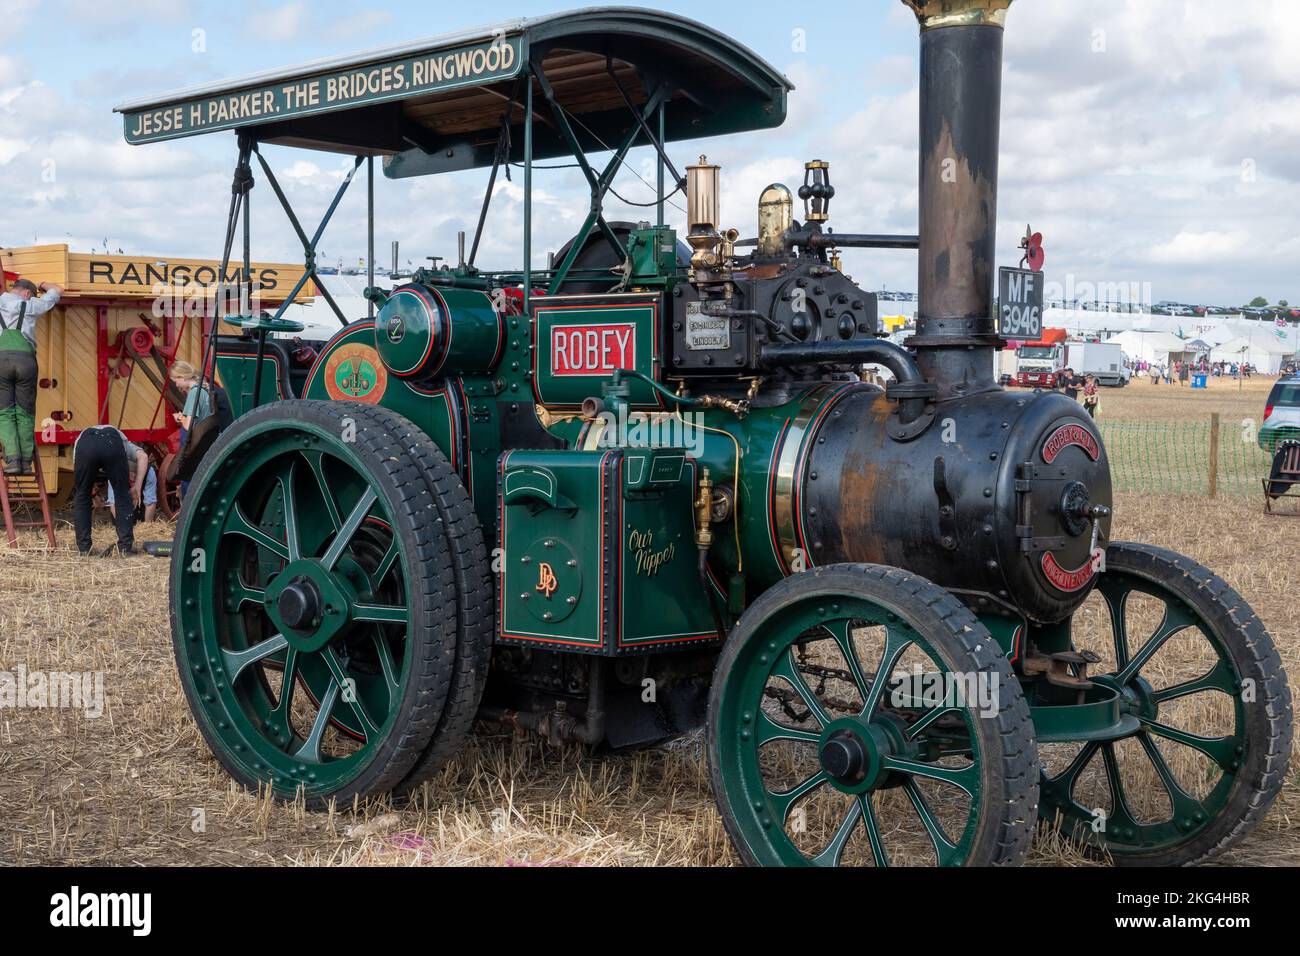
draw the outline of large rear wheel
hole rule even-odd
[[[378,409],[362,414],[350,403],[295,401],[270,404],[240,417],[206,455],[180,519],[171,571],[172,634],[182,686],[201,733],[217,758],[236,780],[250,786],[265,784],[279,797],[303,796],[312,806],[390,790],[404,779],[424,751],[446,707],[456,661],[455,591],[443,522],[418,465],[389,430],[401,417]]]

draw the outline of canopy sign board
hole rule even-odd
[[[486,40],[413,56],[403,56],[286,81],[274,82],[210,96],[185,99],[124,113],[125,137],[131,145],[155,142],[201,133],[273,122],[486,83],[518,76],[525,60],[521,34],[501,35]]]

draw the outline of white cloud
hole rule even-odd
[[[394,17],[390,11],[377,9],[360,11],[333,19],[328,28],[328,34],[333,37],[342,38],[353,38],[365,35],[392,23]]]
[[[281,6],[268,9],[256,19],[258,33],[268,39],[283,41],[297,40],[310,19],[307,4],[301,0],[296,0]]]
[[[31,147],[27,141],[19,139],[9,139],[0,137],[0,165],[6,165],[18,156],[25,152]]]
[[[29,17],[36,9],[38,5],[37,0],[0,0],[0,24],[4,25],[5,33],[16,33],[27,25]]]
[[[1182,231],[1168,242],[1154,248],[1151,253],[1152,261],[1163,263],[1183,265],[1214,265],[1247,253],[1251,246],[1251,235],[1243,229],[1230,232],[1213,231],[1201,232]]]

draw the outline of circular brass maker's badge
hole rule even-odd
[[[324,379],[327,392],[332,399],[358,401],[377,405],[386,391],[388,373],[374,348],[363,344],[349,344],[341,347],[329,356],[324,372]]]

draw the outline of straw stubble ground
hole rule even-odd
[[[698,740],[628,755],[592,755],[482,728],[469,747],[412,805],[395,809],[384,801],[317,814],[235,789],[200,740],[177,684],[167,628],[166,561],[151,559],[80,560],[67,551],[46,553],[0,548],[0,670],[103,671],[107,706],[98,720],[68,710],[0,710],[0,863],[241,864],[719,865],[735,862],[716,812]],[[1297,586],[1300,522],[1262,516],[1257,501],[1124,495],[1117,500],[1116,537],[1165,545],[1191,555],[1220,573],[1251,602],[1280,647],[1294,690],[1300,673],[1300,601]],[[1294,757],[1289,782],[1263,826],[1223,862],[1266,865],[1300,864],[1300,806]],[[1246,408],[1246,395],[1170,396],[1143,385],[1107,393],[1105,411],[1118,417],[1157,411],[1170,417],[1204,413],[1220,404],[1233,415]],[[1073,850],[1040,834],[1030,864],[1086,864]],[[159,524],[137,529],[140,540],[168,537],[170,526]],[[109,543],[112,528],[100,524],[96,542]],[[1253,383],[1254,404],[1262,403],[1261,383]],[[58,536],[66,548],[72,533],[65,525]]]

